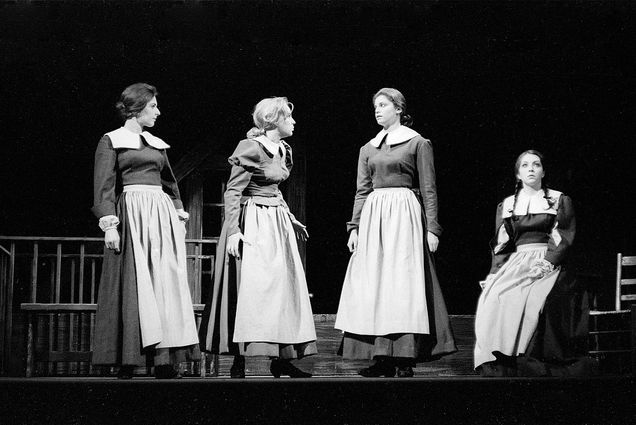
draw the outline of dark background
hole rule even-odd
[[[532,147],[545,153],[547,178],[551,186],[574,197],[579,230],[572,261],[581,272],[603,275],[602,291],[611,300],[615,252],[636,252],[633,202],[635,198],[634,105],[636,83],[635,40],[636,6],[631,2],[553,2],[304,1],[42,2],[0,1],[0,235],[100,236],[91,212],[93,153],[100,135],[121,125],[112,107],[124,87],[140,80],[158,86],[161,116],[152,132],[173,145],[170,154],[172,164],[202,141],[214,145],[216,151],[229,155],[251,125],[251,107],[263,97],[284,94],[295,104],[296,131],[289,144],[304,144],[307,157],[307,223],[311,237],[307,250],[307,274],[316,313],[335,313],[348,258],[345,225],[351,214],[358,149],[380,129],[373,118],[371,96],[380,87],[396,87],[405,94],[415,129],[434,142],[441,222],[445,228],[436,262],[451,314],[473,314],[480,279],[489,271],[489,247],[497,202],[513,192],[513,164],[519,152]]]

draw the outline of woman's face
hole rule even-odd
[[[143,110],[137,115],[136,119],[138,123],[141,127],[153,127],[155,123],[157,117],[161,114],[159,110],[157,100],[154,96],[147,104]]]
[[[517,172],[517,177],[524,185],[537,189],[541,188],[542,179],[545,175],[541,161],[541,159],[536,155],[528,153],[522,156],[519,162],[519,166]]]
[[[281,138],[289,137],[293,134],[295,121],[291,115],[284,117],[279,120],[277,129]]]
[[[394,104],[384,95],[380,95],[374,100],[375,117],[378,124],[382,126],[386,129],[397,122],[399,122],[402,111],[400,108],[396,108]]]

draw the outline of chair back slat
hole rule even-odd
[[[636,256],[622,256],[622,266],[636,266]]]
[[[636,285],[636,279],[621,279],[621,285],[624,286],[632,285]]]

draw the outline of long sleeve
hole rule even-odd
[[[259,148],[254,140],[247,139],[240,142],[235,149],[234,153],[228,159],[229,163],[233,165],[224,195],[225,211],[225,220],[228,230],[227,235],[230,236],[240,231],[239,219],[240,215],[240,206],[242,194],[244,190],[249,184],[253,174],[260,165],[260,161]]]
[[[368,165],[368,155],[365,154],[365,150],[364,146],[360,150],[357,172],[357,187],[351,220],[347,224],[347,231],[350,232],[355,229],[358,229],[359,225],[362,208],[369,194],[372,192],[373,188],[371,176]]]
[[[95,153],[94,174],[94,201],[91,209],[94,215],[98,218],[110,215],[116,216],[116,195],[117,173],[117,154],[108,136],[103,136],[99,142]]]
[[[172,200],[175,207],[175,209],[183,209],[183,204],[180,195],[177,182],[173,172],[170,165],[167,154],[163,149],[162,154],[164,158],[164,166],[161,171],[161,179],[162,187],[165,193],[167,193]]]
[[[544,259],[557,266],[564,262],[568,252],[573,243],[576,230],[576,223],[573,205],[570,197],[562,194],[559,199],[559,204],[556,219],[555,227],[552,231],[551,236],[548,242],[548,249]]]
[[[423,139],[418,145],[417,152],[417,162],[420,190],[423,200],[423,204],[427,221],[427,230],[438,236],[442,234],[442,228],[438,221],[438,200],[436,186],[433,149],[430,140]]]
[[[510,238],[505,225],[502,215],[503,203],[499,203],[496,214],[495,225],[495,235],[490,243],[492,259],[491,264],[491,268],[489,274],[494,274],[503,266],[510,256],[513,251],[514,243],[510,243]]]

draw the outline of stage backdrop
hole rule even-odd
[[[573,259],[582,272],[603,274],[606,291],[611,291],[615,251],[636,252],[634,216],[634,120],[635,78],[634,43],[636,8],[631,2],[525,2],[323,1],[109,2],[0,2],[0,235],[96,236],[100,234],[91,213],[93,153],[100,136],[120,125],[112,107],[123,87],[143,80],[158,86],[161,116],[152,132],[171,144],[170,156],[173,163],[202,141],[228,156],[250,126],[251,107],[264,96],[285,95],[295,104],[296,133],[288,140],[291,146],[304,144],[307,160],[307,224],[311,235],[307,248],[307,273],[315,312],[335,313],[348,257],[345,227],[352,207],[358,149],[379,130],[373,116],[371,96],[379,87],[396,87],[405,94],[415,129],[433,141],[440,203],[440,220],[445,229],[436,261],[451,314],[473,313],[479,282],[489,269],[488,241],[492,237],[496,204],[514,189],[513,163],[520,152],[531,147],[545,152],[548,183],[574,198],[579,230]]]

